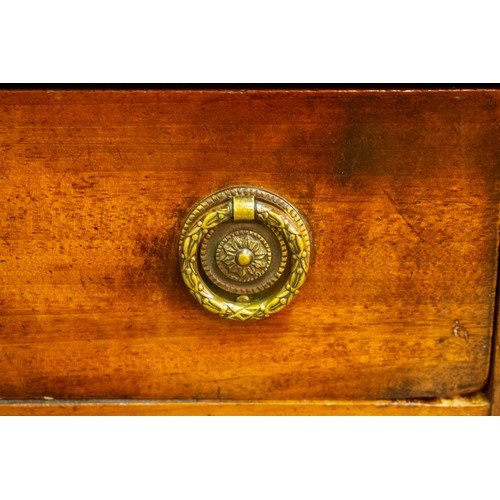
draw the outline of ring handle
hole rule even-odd
[[[235,320],[262,319],[281,310],[289,304],[304,283],[309,268],[311,245],[308,227],[304,218],[292,204],[283,198],[267,190],[249,186],[240,186],[225,189],[206,197],[191,210],[183,225],[179,247],[181,271],[184,282],[198,303],[208,310],[222,317]]]

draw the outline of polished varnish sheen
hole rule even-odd
[[[496,285],[500,183],[500,93],[496,91],[265,91],[261,90],[35,91],[0,91],[0,399],[109,398],[204,400],[364,400],[462,396],[483,389],[489,377]],[[178,240],[183,221],[193,204],[214,191],[233,185],[261,186],[287,198],[303,212],[311,227],[313,252],[308,279],[291,306],[264,320],[239,323],[216,317],[197,305],[182,282],[178,259]]]

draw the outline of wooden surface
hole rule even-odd
[[[364,401],[244,401],[237,402],[219,401],[185,401],[181,402],[155,401],[32,401],[0,402],[0,415],[22,416],[39,415],[69,415],[92,416],[96,415],[119,416],[137,415],[194,416],[257,416],[261,415],[278,416],[298,416],[303,415],[334,416],[488,416],[489,403],[486,397],[480,393],[465,397],[459,397],[444,399],[397,401],[392,400]]]
[[[498,296],[498,290],[497,288],[496,307],[496,314],[495,329],[493,341],[494,348],[492,354],[492,364],[489,388],[489,396],[491,403],[491,415],[496,416],[500,416],[500,334],[499,330],[500,312],[500,296]]]
[[[450,396],[475,392],[483,387],[489,374],[496,274],[500,180],[500,94],[496,91],[377,92],[291,91],[1,91],[0,96],[0,316],[0,397],[6,399],[43,398],[238,399],[395,399]],[[177,245],[182,220],[194,202],[216,190],[236,183],[263,186],[289,199],[305,214],[313,232],[314,255],[308,280],[293,305],[264,321],[240,324],[218,318],[196,305],[183,285],[178,268]]]

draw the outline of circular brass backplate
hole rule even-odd
[[[311,246],[309,233],[305,219],[293,205],[281,197],[264,189],[248,186],[226,188],[213,194],[200,201],[190,212],[182,229],[179,248],[182,274],[184,281],[197,301],[207,309],[223,317],[240,320],[264,318],[284,308],[298,292],[304,281],[308,270]]]
[[[288,252],[284,239],[270,228],[262,224],[254,222],[233,223],[229,222],[220,225],[210,231],[202,241],[200,252],[200,259],[203,269],[210,280],[222,289],[237,294],[254,294],[265,290],[277,281],[282,275],[286,265]]]

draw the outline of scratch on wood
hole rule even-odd
[[[468,331],[461,323],[459,319],[455,319],[454,321],[454,325],[452,331],[454,336],[457,337],[463,338],[467,341],[469,337],[469,333]]]
[[[406,223],[415,235],[423,242],[425,242],[424,238],[423,238],[410,222],[400,209],[395,201],[389,194],[386,190],[382,190],[387,197],[397,212]]]
[[[215,147],[218,152],[219,152],[219,150],[218,146],[213,137],[212,134],[209,129],[205,124],[204,127],[208,134],[211,140],[211,141]]]
[[[118,156],[122,164],[126,163],[127,165],[131,166],[131,163],[128,158],[126,154],[124,153],[125,158],[122,157],[121,150],[116,145],[116,150],[118,154]]]

